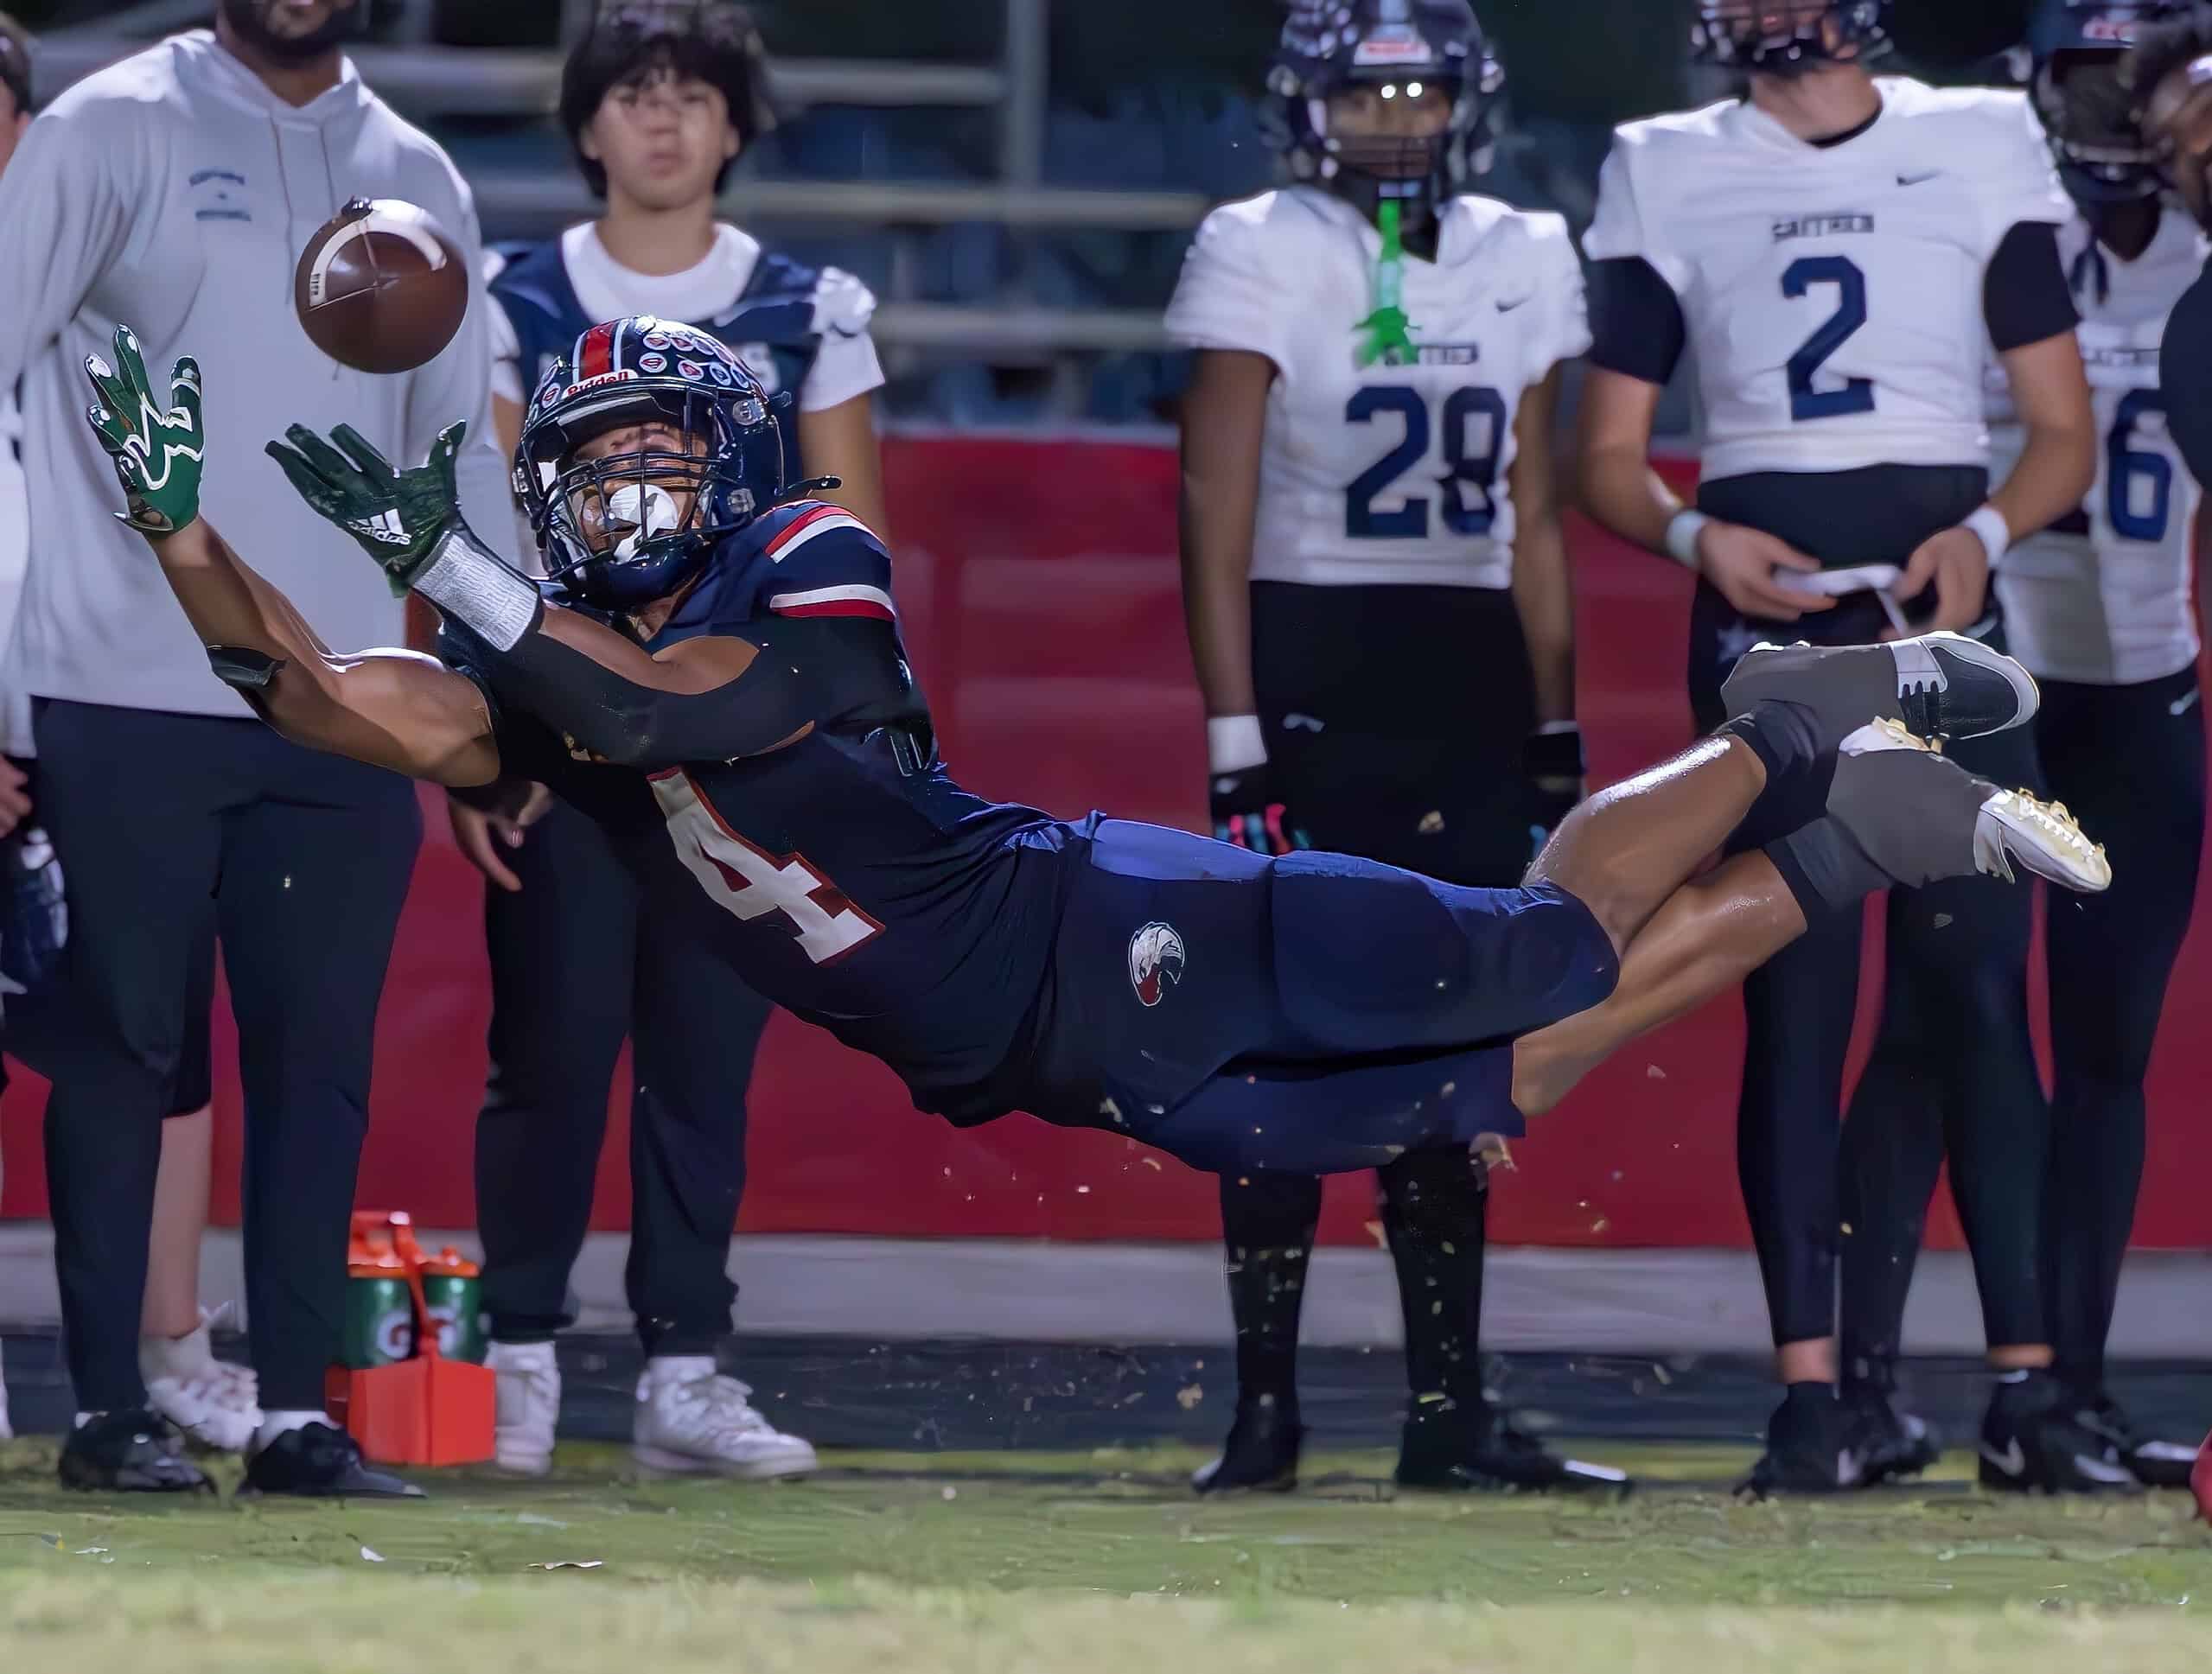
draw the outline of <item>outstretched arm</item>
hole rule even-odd
[[[486,784],[500,773],[487,701],[469,680],[417,653],[394,649],[341,654],[331,652],[281,592],[245,564],[198,512],[203,442],[199,367],[188,358],[176,365],[168,411],[156,403],[136,341],[126,328],[117,332],[115,366],[94,359],[87,364],[99,402],[89,414],[123,481],[130,506],[122,518],[147,538],[176,597],[209,652],[219,676],[233,684],[271,725],[301,744],[456,787]]]
[[[271,727],[299,743],[455,788],[485,785],[499,777],[500,761],[487,701],[473,682],[417,652],[386,648],[345,654],[331,652],[281,592],[245,564],[203,519],[171,536],[149,536],[167,581],[224,674]]]

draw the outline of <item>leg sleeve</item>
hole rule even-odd
[[[730,1333],[736,1288],[727,1275],[729,1247],[744,1184],[746,1098],[759,1041],[772,1007],[740,981],[697,929],[697,910],[681,898],[643,911],[633,1041],[635,1073],[630,1135],[634,1219],[628,1282],[647,1353],[710,1354]]]
[[[47,700],[37,706],[38,806],[66,874],[72,922],[60,989],[41,1018],[54,1028],[39,1057],[54,1083],[45,1114],[46,1162],[67,1358],[80,1408],[91,1410],[133,1406],[143,1402],[136,1353],[161,1131],[187,1036],[191,964],[212,923],[220,844],[220,806],[230,793],[233,748],[251,725]]]
[[[412,785],[392,774],[291,746],[271,733],[263,738],[265,795],[226,814],[219,926],[239,1037],[245,1108],[245,1261],[252,1354],[265,1407],[307,1410],[322,1405],[324,1370],[337,1356],[341,1328],[348,1225],[367,1124],[375,1022],[393,939],[421,835],[420,810]]]
[[[475,1167],[479,1222],[486,1255],[483,1290],[491,1337],[502,1341],[541,1341],[571,1323],[569,1279],[588,1229],[608,1116],[609,1085],[629,1024],[638,955],[636,887],[590,818],[558,800],[507,859],[524,887],[513,894],[487,886],[484,916],[494,999],[486,1097],[476,1128]]]

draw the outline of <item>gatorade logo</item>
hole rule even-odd
[[[386,1311],[377,1317],[373,1335],[377,1352],[386,1362],[398,1362],[410,1358],[413,1349],[413,1318],[411,1309],[402,1308]]]

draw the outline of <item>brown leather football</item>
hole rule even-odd
[[[412,370],[436,358],[455,337],[467,313],[469,277],[458,247],[429,212],[404,200],[354,199],[312,237],[296,273],[296,309],[307,334],[322,350],[344,365],[370,373],[392,374]]]

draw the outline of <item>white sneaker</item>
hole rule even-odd
[[[808,1473],[818,1467],[816,1452],[806,1440],[779,1432],[749,1403],[750,1387],[733,1378],[717,1374],[711,1356],[650,1358],[637,1387],[634,1423],[634,1456],[648,1473],[675,1474],[709,1474],[748,1480],[762,1480]]]
[[[252,1368],[219,1361],[213,1356],[209,1340],[210,1315],[203,1310],[199,1326],[182,1338],[140,1337],[138,1356],[149,1406],[199,1447],[220,1452],[243,1452],[254,1438],[264,1416],[258,1401],[258,1378]]]
[[[495,1374],[495,1466],[504,1473],[531,1477],[545,1476],[551,1468],[563,1385],[552,1342],[512,1344],[494,1341],[489,1345],[486,1364]]]

